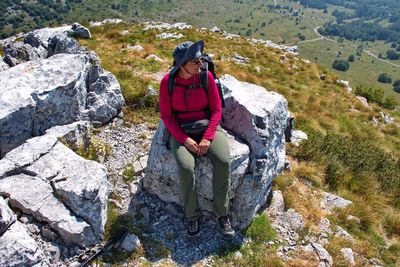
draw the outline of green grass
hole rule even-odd
[[[262,214],[257,214],[248,228],[245,232],[245,235],[252,238],[255,242],[264,242],[274,240],[276,237],[276,233],[274,228],[272,227],[271,222],[266,216],[263,212]]]

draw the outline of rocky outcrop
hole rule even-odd
[[[8,206],[7,204],[1,196],[0,199],[0,236],[9,228],[11,224],[12,224],[16,221],[16,217],[15,215]]]
[[[0,266],[50,266],[43,251],[40,249],[35,241],[29,234],[25,228],[21,223],[17,221],[1,236],[0,241]]]
[[[230,208],[232,214],[234,226],[240,229],[246,228],[250,223],[256,212],[264,205],[271,190],[272,181],[283,169],[285,158],[284,131],[288,116],[286,100],[280,95],[272,92],[267,92],[263,87],[241,82],[226,74],[221,80],[224,87],[225,106],[223,113],[224,121],[222,125],[228,132],[228,141],[230,146],[231,182],[229,195],[232,204]],[[146,173],[143,181],[146,190],[167,202],[181,203],[180,197],[179,178],[177,166],[171,151],[165,147],[166,129],[161,121],[154,138],[150,150]],[[196,181],[200,207],[204,210],[212,212],[212,167],[207,157],[199,158],[196,170]]]
[[[0,176],[0,194],[10,199],[10,204],[13,208],[17,208],[25,214],[33,216],[37,221],[47,223],[60,237],[65,244],[75,244],[81,246],[93,244],[102,238],[104,227],[106,221],[107,201],[110,191],[105,168],[97,162],[85,160],[73,152],[58,140],[58,138],[69,139],[77,132],[78,125],[82,128],[84,124],[74,123],[76,124],[64,127],[64,132],[60,129],[50,130],[48,134],[30,139],[21,146],[9,152],[0,162],[1,171]]]
[[[57,125],[67,124],[80,120],[89,120],[99,124],[106,123],[118,114],[124,102],[118,82],[113,75],[101,69],[98,58],[93,54],[59,54],[46,59],[32,61],[21,64],[2,72],[0,83],[8,85],[0,88],[0,157],[4,156],[7,152],[21,144],[29,138],[44,134],[45,130]]]

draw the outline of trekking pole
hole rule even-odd
[[[125,238],[127,234],[128,233],[126,229],[124,229],[121,231],[107,242],[104,246],[91,256],[84,262],[80,265],[80,267],[84,267],[88,265],[89,263],[100,255],[105,251],[109,250],[114,247],[114,246]]]

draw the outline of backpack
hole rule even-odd
[[[211,72],[213,76],[218,89],[222,107],[223,109],[225,106],[225,104],[223,96],[222,86],[215,72],[215,67],[212,58],[207,54],[203,54],[202,57],[202,61],[203,63],[200,69],[200,84],[183,85],[181,84],[175,83],[175,76],[169,76],[168,85],[168,92],[170,97],[172,97],[173,92],[175,85],[177,85],[185,88],[186,89],[191,89],[200,87],[204,89],[207,96],[208,94],[208,77],[207,72],[209,71]],[[173,109],[173,113],[175,112]]]

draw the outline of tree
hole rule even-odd
[[[378,77],[378,82],[385,83],[390,83],[392,82],[392,78],[386,73],[381,73]]]
[[[355,59],[354,55],[349,55],[348,60],[348,62],[354,62],[355,60]]]
[[[337,59],[333,62],[332,67],[335,69],[341,71],[347,71],[349,68],[349,63],[346,61],[341,59]]]
[[[399,53],[395,51],[390,49],[391,50],[389,50],[386,52],[387,56],[388,59],[392,60],[396,60],[400,59],[400,53]]]

